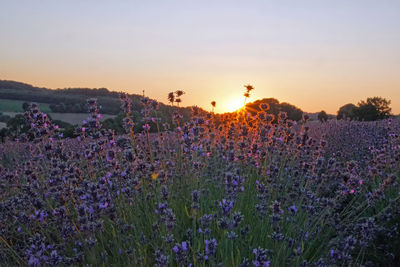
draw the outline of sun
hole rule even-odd
[[[226,106],[227,112],[233,112],[238,110],[242,108],[243,108],[244,104],[243,99],[236,98],[238,99],[232,99],[232,100],[228,102]]]

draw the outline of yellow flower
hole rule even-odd
[[[158,178],[158,173],[153,173],[152,175],[152,179],[155,180]]]

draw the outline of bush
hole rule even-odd
[[[326,122],[328,120],[328,116],[326,112],[324,111],[322,111],[318,113],[318,117],[317,115],[319,121],[322,122]]]

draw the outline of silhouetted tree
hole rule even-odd
[[[285,112],[287,113],[288,119],[296,121],[298,121],[302,119],[303,111],[293,105],[286,103],[281,103],[279,107],[280,111]]]
[[[254,101],[254,102],[246,104],[245,109],[246,107],[246,111],[252,113],[253,115],[262,110],[261,106],[266,103],[268,107],[266,112],[270,114],[273,114],[276,118],[281,111],[287,113],[287,118],[290,120],[298,121],[302,119],[303,111],[293,105],[286,103],[279,103],[278,99],[272,98],[265,98],[263,99]]]
[[[257,112],[261,110],[261,109],[260,105],[264,103],[269,105],[268,113],[276,115],[278,114],[280,110],[279,107],[279,102],[277,99],[273,98],[264,98],[264,99],[253,101],[255,102],[248,103],[245,105],[246,111],[252,113],[253,115],[257,113]]]
[[[343,106],[338,110],[337,117],[338,120],[347,118],[350,119],[355,119],[356,115],[357,106],[354,106],[356,105],[350,103]]]
[[[359,120],[371,121],[383,119],[388,118],[391,114],[391,109],[389,106],[391,102],[391,101],[381,97],[370,97],[372,98],[367,98],[367,100],[366,101],[362,101],[358,103],[358,107],[356,111],[356,116],[357,116]]]
[[[317,116],[319,121],[322,122],[326,122],[328,120],[328,116],[326,112],[323,110],[317,114],[319,115]]]
[[[7,126],[9,129],[9,131],[10,135],[15,136],[17,136],[21,134],[21,133],[25,133],[28,131],[28,127],[26,124],[24,116],[21,114],[17,114],[16,116],[12,118],[7,122]]]

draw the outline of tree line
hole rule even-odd
[[[363,121],[373,121],[380,120],[388,118],[393,115],[390,107],[391,101],[381,97],[369,97],[365,100],[360,101],[357,105],[351,103],[341,106],[338,111],[336,117],[338,120],[345,119]],[[328,120],[328,116],[325,111],[318,112],[318,119],[322,122]]]

